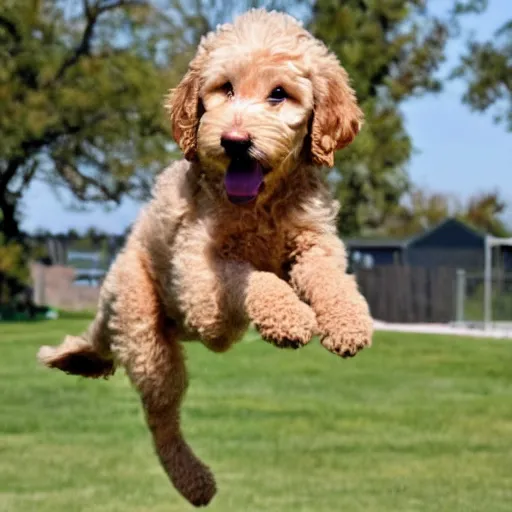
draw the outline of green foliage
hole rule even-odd
[[[156,8],[144,2],[130,1],[103,1],[85,2],[83,11],[73,2],[46,0],[0,0],[0,112],[0,206],[4,214],[1,227],[8,238],[17,234],[4,203],[17,205],[28,185],[36,176],[54,185],[69,188],[78,201],[119,201],[123,194],[139,195],[149,187],[152,176],[169,156],[169,142],[160,102],[173,76],[158,61],[159,45],[169,44],[169,27]]]
[[[28,318],[34,318],[38,311],[32,301],[30,289],[30,279],[29,260],[36,259],[46,256],[46,251],[41,247],[32,247],[23,242],[18,242],[14,240],[6,240],[4,235],[0,232],[0,319]]]
[[[459,16],[463,14],[467,14],[482,13],[488,6],[488,0],[457,0],[454,5],[453,9],[453,13],[455,16]]]
[[[393,215],[388,218],[382,227],[382,233],[390,236],[394,238],[405,238],[419,233],[438,224],[453,214],[456,209],[456,202],[449,196],[442,193],[430,193],[426,190],[413,187],[406,195],[400,206],[396,210]]]
[[[509,226],[506,225],[502,219],[502,215],[506,210],[506,204],[497,191],[493,193],[481,193],[469,199],[465,209],[459,213],[460,217],[475,228],[492,235],[499,237],[508,237],[512,234]]]
[[[0,232],[0,274],[6,275],[16,279],[22,282],[27,282],[29,277],[29,273],[27,265],[26,251],[22,244],[12,241],[6,242],[4,236]]]
[[[27,301],[27,287],[29,280],[29,276],[28,261],[26,249],[23,245],[12,240],[6,242],[4,236],[0,232],[0,319],[12,318],[18,310],[24,310],[30,301]]]
[[[408,187],[408,177],[405,169],[412,152],[412,142],[405,127],[400,105],[409,98],[440,89],[440,83],[435,73],[444,58],[444,49],[448,34],[447,24],[429,15],[424,0],[389,0],[371,1],[347,0],[341,3],[333,0],[315,0],[311,28],[315,35],[323,39],[338,56],[351,77],[366,118],[365,126],[353,145],[339,153],[336,162],[337,168],[333,177],[342,206],[339,229],[342,234],[370,233],[378,229],[395,210]]]
[[[471,40],[467,43],[467,48],[458,65],[453,71],[452,78],[460,78],[466,82],[467,87],[462,99],[473,111],[484,112],[490,110],[494,111],[494,120],[499,123],[503,123],[508,131],[512,131],[512,19],[508,19],[495,32],[492,40],[482,42]],[[474,1],[463,5],[461,9],[462,14],[483,12],[487,6],[487,0]]]
[[[506,237],[511,236],[511,231],[502,218],[506,210],[506,204],[499,192],[486,192],[477,194],[464,203],[449,194],[439,193],[432,193],[423,189],[414,188],[406,194],[405,199],[392,215],[391,214],[381,228],[381,234],[396,237],[407,237],[418,233],[424,230],[435,226],[448,217],[455,217],[477,230],[486,233],[499,237]]]

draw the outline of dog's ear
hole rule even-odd
[[[327,62],[316,72],[313,80],[314,96],[314,109],[310,135],[311,141],[311,152],[312,160],[315,165],[331,167],[334,165],[334,152],[346,146],[352,142],[362,126],[363,114],[357,103],[354,90],[350,87],[347,73],[340,65],[334,56],[329,56]]]
[[[165,106],[166,110],[170,114],[173,138],[180,147],[183,152],[186,159],[190,161],[195,158],[197,149],[197,133],[199,122],[201,108],[199,94],[200,83],[198,68],[191,63],[189,69],[177,87],[171,90],[166,99]]]

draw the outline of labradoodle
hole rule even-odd
[[[346,254],[334,227],[338,206],[329,193],[322,168],[334,166],[334,152],[350,144],[361,127],[363,117],[346,73],[332,53],[291,17],[282,13],[252,10],[204,37],[181,83],[169,94],[165,105],[170,115],[173,135],[186,158],[173,164],[158,176],[151,199],[134,224],[125,246],[113,264],[102,286],[97,315],[83,336],[68,336],[59,347],[42,347],[38,357],[46,366],[89,378],[110,376],[118,365],[122,365],[139,393],[159,459],[176,489],[195,506],[207,505],[217,491],[214,477],[185,441],[180,428],[180,406],[188,383],[181,341],[199,340],[214,353],[229,350],[252,322],[263,338],[278,347],[302,347],[317,333],[325,349],[346,358],[371,343],[372,323],[367,304],[359,292],[354,278],[346,273]]]

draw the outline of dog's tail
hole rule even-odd
[[[91,378],[107,378],[115,373],[115,364],[110,351],[105,352],[100,350],[85,337],[71,336],[66,336],[62,344],[54,347],[48,346],[42,346],[39,351],[37,357],[39,361],[49,368],[56,368],[66,373]]]

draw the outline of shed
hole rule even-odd
[[[449,218],[434,227],[414,236],[400,240],[380,239],[352,239],[346,240],[351,262],[369,268],[382,265],[399,264],[432,268],[436,267],[459,268],[471,271],[483,271],[485,252],[485,233],[481,233],[455,218]],[[512,247],[501,247],[499,252],[501,265],[507,270],[512,271]]]

